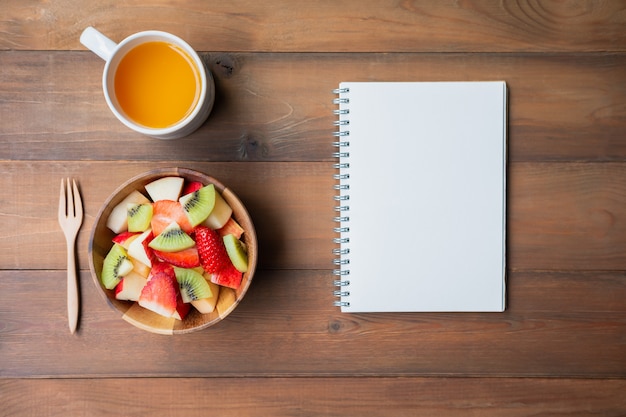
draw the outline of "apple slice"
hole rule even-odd
[[[130,258],[131,262],[133,265],[133,269],[132,271],[146,278],[150,275],[151,267],[146,265],[141,262],[138,261],[133,258]]]
[[[126,249],[128,249],[128,246],[132,240],[133,239],[137,237],[140,233],[138,232],[134,232],[124,231],[112,238],[113,242],[121,245]]]
[[[149,242],[153,239],[152,229],[148,229],[137,237],[132,240],[128,247],[128,256],[137,261],[151,268],[153,258],[152,249],[148,247]]]
[[[212,293],[211,297],[195,300],[191,301],[191,305],[202,314],[208,314],[214,311],[217,304],[219,298],[220,286],[210,281],[210,273],[208,280],[206,273],[203,275],[208,284],[210,288]]]
[[[232,213],[232,209],[217,190],[215,192],[215,202],[213,208],[208,217],[204,220],[203,224],[215,230],[222,228],[228,221],[231,217]]]
[[[231,217],[226,223],[223,227],[217,230],[218,234],[223,237],[229,234],[232,234],[240,240],[245,230],[235,220]]]
[[[107,220],[107,227],[115,233],[118,234],[127,230],[127,205],[130,203],[142,204],[140,203],[150,203],[150,200],[137,190],[134,190],[123,200],[113,208]]]
[[[161,200],[170,200],[177,201],[181,193],[184,181],[183,177],[177,177],[173,176],[171,177],[164,177],[156,180],[146,185],[145,188],[154,203],[155,202]]]
[[[119,282],[115,288],[115,299],[121,300],[138,301],[140,295],[143,288],[147,284],[147,279],[135,272],[131,271]]]
[[[220,296],[216,305],[216,309],[219,315],[223,315],[227,313],[233,306],[236,302],[236,292],[233,288],[221,287],[220,290]]]

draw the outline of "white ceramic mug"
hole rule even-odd
[[[174,139],[188,135],[200,127],[207,119],[212,109],[215,95],[214,79],[196,52],[186,42],[174,35],[159,31],[147,31],[135,33],[117,44],[97,30],[92,27],[87,27],[81,35],[80,42],[93,52],[106,61],[102,79],[103,89],[106,101],[113,114],[125,125],[131,129],[142,134],[161,139]],[[163,127],[151,127],[133,120],[123,109],[116,95],[115,82],[115,76],[121,61],[129,52],[138,46],[150,42],[164,42],[184,51],[191,60],[199,79],[194,104],[184,117],[170,125]]]

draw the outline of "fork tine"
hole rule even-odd
[[[83,214],[82,200],[81,200],[79,192],[76,181],[74,179],[72,180],[73,184],[73,199],[74,205],[73,203],[75,217],[80,218],[82,218]]]
[[[75,210],[74,195],[72,187],[70,182],[70,178],[68,176],[66,184],[67,202],[67,218],[71,218],[75,216]]]

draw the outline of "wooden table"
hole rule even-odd
[[[626,411],[626,2],[620,1],[591,2],[393,1],[195,1],[173,2],[140,0],[116,4],[94,0],[7,1],[0,10],[0,276],[0,416],[103,416],[107,415],[224,416],[417,416],[625,415]],[[505,80],[509,87],[508,257],[508,309],[500,314],[342,314],[332,304],[333,90],[341,80]],[[87,246],[95,215],[108,195],[130,176],[158,167],[192,167],[221,179],[241,197],[256,222],[260,248],[260,267],[246,298],[227,320],[201,332],[173,337],[143,332],[123,321],[98,295],[88,269]],[[136,135],[116,121],[106,106],[100,86],[104,62],[79,44],[80,32],[90,24],[117,41],[139,30],[160,29],[180,35],[202,54],[216,78],[217,102],[208,122],[192,136],[176,141],[161,141]],[[56,220],[59,179],[68,176],[79,179],[87,213],[78,241],[82,309],[77,335],[69,334],[65,306],[65,244]]]

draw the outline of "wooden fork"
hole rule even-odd
[[[83,219],[83,210],[82,203],[78,188],[75,180],[72,180],[72,187],[70,187],[70,178],[61,180],[60,196],[58,214],[58,220],[66,238],[67,248],[67,299],[68,315],[70,332],[73,334],[77,328],[79,301],[76,267],[75,250],[75,241]]]

